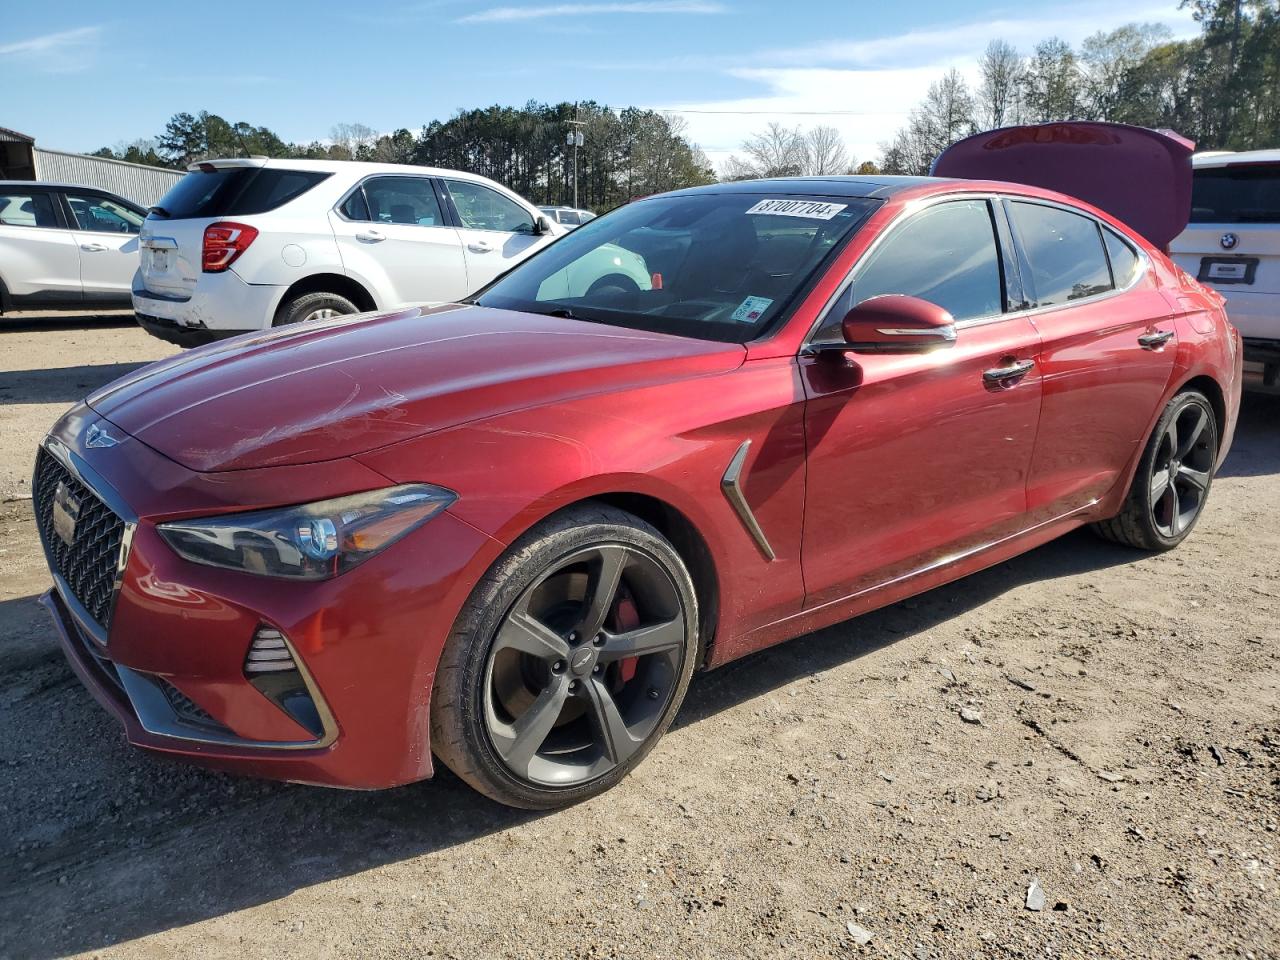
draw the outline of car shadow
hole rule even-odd
[[[137,322],[132,312],[58,311],[39,312],[23,311],[18,313],[0,314],[0,335],[5,333],[71,330],[93,331],[108,328],[122,328],[135,327]]]
[[[150,361],[61,367],[32,370],[7,371],[0,375],[0,404],[73,403],[99,387],[147,365]]]
[[[1280,474],[1280,395],[1245,391],[1243,395],[1235,442],[1217,476],[1240,477]]]
[[[441,766],[432,781],[374,793],[346,792],[234,778],[147,756],[122,744],[114,724],[75,683],[59,658],[36,662],[47,675],[28,683],[41,696],[58,697],[55,723],[12,729],[14,709],[0,719],[0,767],[8,760],[13,774],[49,778],[49,785],[9,807],[23,821],[30,812],[56,820],[60,806],[45,804],[44,794],[66,795],[63,770],[75,772],[74,795],[96,798],[106,814],[98,820],[92,810],[69,813],[80,822],[45,825],[58,836],[51,843],[23,846],[32,829],[10,829],[0,843],[0,897],[0,955],[51,957],[96,949],[279,899],[301,888],[430,853],[510,828],[543,815],[512,810],[482,799]],[[751,656],[696,678],[675,724],[681,729],[799,679],[852,661],[932,627],[1023,584],[1128,563],[1143,555],[1077,533],[959,582]],[[10,612],[26,611],[34,598],[23,598],[9,612],[0,604],[0,630]]]

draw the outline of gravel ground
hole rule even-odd
[[[0,324],[0,706],[0,956],[221,957],[960,957],[1274,957],[1280,955],[1277,837],[1280,803],[1280,399],[1248,395],[1238,439],[1195,535],[1175,553],[1149,557],[1076,533],[985,573],[696,678],[676,726],[631,779],[604,797],[553,815],[520,814],[483,801],[450,776],[384,793],[351,793],[235,779],[148,757],[125,746],[114,723],[75,681],[35,600],[48,584],[30,514],[28,475],[36,439],[69,402],[138,363],[173,351],[119,318]]]

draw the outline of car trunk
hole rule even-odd
[[[1170,131],[1160,131],[1120,124],[1092,122],[1065,122],[1003,128],[971,136],[952,145],[937,158],[932,169],[936,176],[1016,182],[1053,190],[1088,202],[1131,227],[1163,250],[1184,230],[1190,216],[1193,143]]]
[[[1217,287],[1224,293],[1263,293],[1280,295],[1280,162],[1226,162],[1196,167],[1194,177],[1191,222],[1171,247],[1179,266],[1197,278]]]

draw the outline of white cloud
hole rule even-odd
[[[1199,30],[1185,11],[1171,11],[1168,4],[1126,7],[1096,0],[1024,18],[1001,18],[912,31],[889,37],[835,39],[801,47],[741,51],[730,60],[720,57],[647,64],[650,69],[710,70],[755,85],[759,92],[722,100],[685,100],[652,105],[654,109],[676,112],[688,122],[687,133],[718,167],[734,152],[740,152],[741,140],[772,122],[807,128],[821,123],[838,128],[857,161],[877,158],[880,143],[889,140],[905,122],[908,113],[947,69],[957,68],[972,86],[978,82],[977,59],[989,41],[1001,37],[1028,54],[1039,41],[1056,36],[1076,46],[1089,35],[1135,21],[1167,24],[1178,38],[1195,35]],[[618,69],[616,62],[600,68]]]
[[[12,58],[43,72],[69,72],[85,69],[91,65],[98,46],[102,30],[101,26],[88,26],[70,30],[58,32],[0,45],[0,58]]]
[[[722,3],[715,0],[633,0],[633,2],[568,3],[521,7],[511,6],[494,7],[461,17],[456,23],[507,22],[552,18],[622,14],[718,14],[727,12],[728,8]]]

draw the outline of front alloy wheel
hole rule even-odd
[[[522,807],[545,808],[569,804],[607,789],[640,761],[669,724],[682,699],[693,665],[698,622],[692,582],[679,555],[656,530],[634,517],[609,507],[583,504],[556,516],[518,542],[476,588],[443,654],[433,694],[432,740],[437,754],[462,778],[498,801]]]

